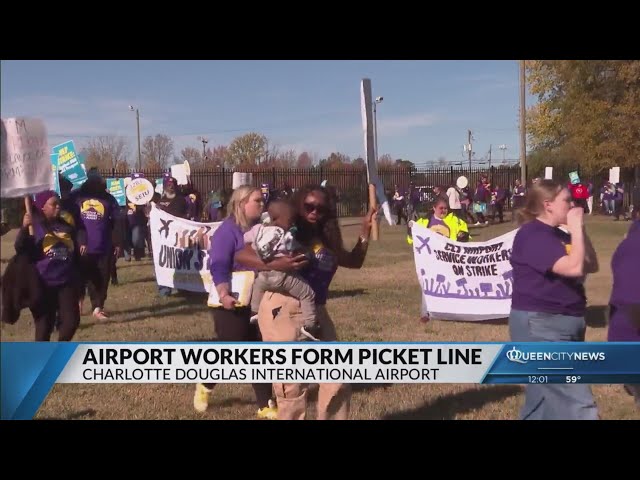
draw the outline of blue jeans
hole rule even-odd
[[[525,420],[598,420],[598,410],[593,397],[590,386],[585,384],[532,384],[525,387],[525,402],[521,411],[520,419]],[[562,315],[512,310],[509,319],[509,324],[511,339],[516,342],[584,342],[586,326],[584,317],[577,317]]]

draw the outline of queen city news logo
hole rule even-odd
[[[515,363],[524,364],[528,363],[530,361],[589,361],[593,362],[604,361],[606,358],[605,352],[565,352],[561,351],[549,352],[524,352],[514,346],[512,349],[508,350],[505,354],[508,360]]]

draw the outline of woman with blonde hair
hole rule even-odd
[[[209,269],[222,306],[217,308],[212,308],[212,314],[217,340],[227,342],[261,341],[260,333],[256,324],[250,323],[251,312],[249,306],[236,307],[236,297],[230,294],[232,272],[253,270],[234,262],[235,253],[244,248],[244,235],[260,218],[264,205],[264,200],[259,188],[245,185],[234,190],[227,208],[228,215],[212,236],[209,254]],[[257,402],[259,418],[274,419],[278,411],[271,401],[272,384],[253,384]],[[197,384],[193,402],[196,410],[202,412],[206,411],[209,405],[210,395],[216,384]]]
[[[518,212],[520,227],[515,237],[511,257],[513,272],[513,290],[511,311],[509,321],[511,340],[518,342],[580,342],[585,340],[585,318],[586,300],[584,282],[586,274],[596,272],[598,268],[596,255],[585,231],[583,221],[584,209],[575,207],[569,190],[553,180],[539,180],[528,193],[525,206]],[[598,410],[589,386],[584,384],[546,384],[528,384],[525,389],[525,402],[521,412],[521,419],[537,420],[552,419],[598,419]]]

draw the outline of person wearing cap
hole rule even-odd
[[[158,208],[165,211],[171,215],[181,218],[187,219],[189,212],[189,206],[183,194],[179,191],[177,181],[174,177],[166,176],[163,181],[163,192],[161,197],[157,204]]]
[[[113,255],[119,257],[122,235],[119,231],[121,227],[120,223],[116,221],[119,207],[116,199],[106,191],[106,183],[96,170],[90,170],[86,182],[77,190],[71,192],[70,199],[79,208],[80,214],[79,220],[86,231],[87,241],[86,248],[81,251],[81,270],[83,278],[83,285],[81,289],[81,303],[87,288],[91,302],[93,315],[96,319],[103,320],[108,318],[104,308],[107,297]]]
[[[165,176],[163,183],[163,192],[161,197],[157,203],[156,202],[157,207],[176,217],[188,219],[189,210],[189,206],[187,201],[178,188],[177,180],[171,176]],[[161,296],[169,296],[172,292],[172,288],[168,286],[158,285],[158,291]]]
[[[22,225],[15,242],[16,254],[27,254],[35,265],[43,296],[31,310],[34,320],[36,341],[49,341],[58,317],[59,321],[59,341],[71,341],[78,327],[80,320],[78,283],[80,279],[78,272],[79,245],[84,242],[84,238],[78,238],[79,231],[60,217],[61,205],[60,199],[54,191],[44,191],[35,195],[33,214],[25,213]]]

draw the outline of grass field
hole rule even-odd
[[[332,285],[328,309],[337,326],[340,339],[346,341],[478,341],[507,341],[509,337],[506,322],[479,323],[432,321],[426,324],[419,323],[420,296],[411,250],[405,241],[406,227],[382,226],[380,241],[371,244],[365,265],[361,271],[340,269]],[[208,413],[198,414],[192,407],[193,385],[55,385],[35,418],[80,419],[254,419],[253,389],[248,385],[218,385]],[[158,297],[151,261],[126,263],[120,259],[119,268],[120,286],[110,286],[106,309],[111,316],[110,321],[100,322],[85,314],[74,341],[207,341],[213,338],[212,322],[203,296],[173,296],[165,298]],[[516,419],[523,399],[521,387],[434,384],[406,385],[355,385],[351,415],[353,419]],[[610,257],[630,225],[625,222],[614,222],[609,218],[588,218],[588,230],[599,255],[600,271],[587,279],[588,311],[587,341],[605,341],[607,329],[607,305],[611,287]],[[640,413],[620,385],[601,385],[593,387],[603,419],[640,419]],[[33,339],[33,321],[26,309],[16,325],[1,325],[2,341],[29,341]],[[476,230],[473,239],[486,240],[512,229],[510,223]],[[2,238],[2,269],[13,254],[14,231]],[[347,245],[353,245],[359,229],[353,225],[344,228]],[[311,405],[308,416],[313,419],[314,411]]]

